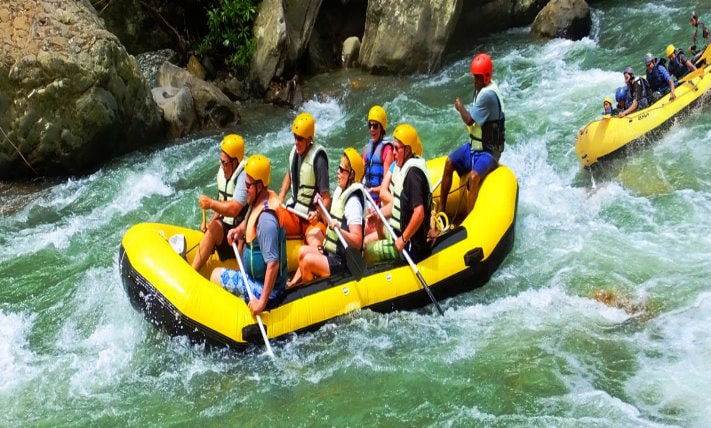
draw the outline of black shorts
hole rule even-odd
[[[344,258],[340,256],[326,253],[330,274],[332,275],[340,273],[347,272],[347,267]]]
[[[220,260],[222,261],[235,258],[234,251],[232,247],[228,242],[227,237],[227,233],[236,226],[224,223],[222,219],[219,219],[222,225],[223,231],[223,238],[221,244],[216,246],[216,250]]]

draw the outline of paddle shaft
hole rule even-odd
[[[329,222],[329,224],[332,220],[332,218],[330,214],[321,200],[317,200],[319,206],[322,210],[326,217]],[[339,238],[339,239],[344,247],[344,248],[348,248],[348,246],[347,242],[340,229],[334,228],[334,230]]]
[[[237,261],[242,278],[250,300],[254,300],[255,297],[250,288],[249,282],[235,241],[232,245]],[[269,340],[267,335],[260,315],[256,315],[256,319],[267,350],[267,354],[274,359],[274,354],[270,345]]]
[[[307,214],[305,214],[291,207],[285,206],[287,205],[282,204],[282,207],[286,209],[289,212],[301,218],[302,219],[307,220],[309,219]]]
[[[365,262],[360,251],[355,248],[349,247],[347,242],[340,229],[341,228],[333,228],[343,246],[346,253],[346,260],[347,266],[352,275],[355,277],[358,282],[364,275],[366,270]],[[324,213],[329,223],[333,220],[330,214],[321,200],[318,200],[318,204]]]
[[[408,252],[403,247],[402,253],[408,263],[422,285],[434,305],[440,314],[440,315],[444,315],[443,311],[426,282],[419,271],[416,265],[411,258]],[[366,196],[369,202],[380,218],[385,228],[387,229],[393,240],[398,239],[394,231],[387,221],[387,220],[375,202],[370,194],[366,192]]]

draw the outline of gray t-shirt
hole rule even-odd
[[[241,174],[239,175],[235,184],[235,188],[233,198],[236,202],[240,203],[242,207],[247,207],[247,191],[245,182],[246,180],[246,172],[243,170]]]
[[[275,262],[279,261],[280,246],[279,243],[279,224],[276,216],[269,212],[261,212],[257,225],[257,237],[262,253],[264,259],[266,263]]]
[[[489,90],[481,93],[477,96],[474,104],[469,112],[475,122],[481,126],[487,121],[499,119],[501,115],[499,104],[496,94],[493,90]]]

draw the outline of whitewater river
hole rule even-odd
[[[381,103],[388,112],[390,132],[397,123],[409,122],[420,131],[426,158],[444,155],[462,143],[466,132],[453,106],[455,96],[471,101],[472,80],[468,70],[472,56],[483,49],[491,53],[507,110],[507,146],[501,160],[516,173],[520,187],[515,246],[486,286],[441,302],[446,316],[439,317],[431,306],[416,311],[381,314],[363,310],[328,323],[319,330],[274,343],[275,362],[258,350],[244,354],[207,348],[158,331],[131,307],[120,281],[117,258],[121,237],[131,225],[150,220],[198,227],[202,217],[196,199],[201,193],[214,194],[221,134],[192,138],[113,159],[89,176],[19,185],[0,184],[0,426],[416,426],[595,427],[706,426],[711,416],[711,121],[708,101],[676,121],[662,137],[591,175],[579,167],[573,146],[577,130],[600,115],[602,99],[623,83],[621,69],[630,64],[640,74],[646,51],[661,55],[669,41],[685,48],[691,43],[688,15],[695,3],[656,0],[595,3],[592,36],[580,41],[532,42],[525,27],[471,42],[471,50],[449,57],[441,71],[430,76],[372,77],[351,69],[313,78],[304,84],[307,101],[300,109],[315,115],[318,140],[328,148],[331,169],[337,166],[338,155],[347,145],[363,149],[367,138],[366,115],[372,104]],[[256,105],[243,107],[243,122],[236,131],[246,138],[248,154],[260,152],[271,157],[278,184],[292,143],[290,124],[298,111]],[[711,5],[707,0],[700,19],[711,24]]]

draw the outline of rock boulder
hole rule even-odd
[[[128,54],[117,38],[106,30],[88,0],[71,1],[53,0],[14,0],[0,3],[0,35],[2,39],[0,61],[0,139],[0,179],[17,179],[41,176],[60,176],[84,173],[93,169],[112,157],[158,141],[162,137],[163,129],[158,111],[134,58]]]
[[[213,83],[207,82],[194,75],[187,70],[176,66],[166,61],[161,67],[157,76],[157,82],[163,94],[172,94],[177,92],[169,88],[183,89],[188,87],[192,96],[194,110],[197,118],[197,124],[200,130],[212,130],[230,128],[240,122],[241,118],[237,105],[233,102]]]
[[[562,38],[574,40],[578,40],[589,35],[591,29],[592,23],[590,8],[585,0],[551,0],[537,15],[531,27],[531,32],[535,37],[544,38]]]
[[[372,72],[388,74],[397,73],[430,72],[436,70],[440,67],[444,50],[457,23],[462,9],[463,0],[426,0],[419,2],[413,2],[406,0],[369,0],[366,16],[365,29],[360,50],[359,60],[362,68]]]

